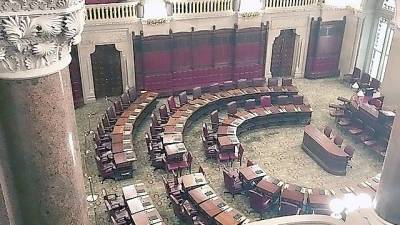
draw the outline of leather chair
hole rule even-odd
[[[204,137],[205,137],[207,141],[210,141],[215,142],[217,137],[216,134],[217,133],[213,133],[208,131],[208,127],[206,123],[203,123],[202,129],[202,133]]]
[[[103,123],[98,123],[97,127],[97,131],[100,139],[107,140],[107,141],[111,141],[111,137],[110,132],[106,132],[102,124]]]
[[[292,101],[294,105],[303,105],[304,103],[304,96],[302,95],[293,95],[292,97]]]
[[[248,87],[249,86],[248,83],[247,79],[240,79],[237,81],[237,85],[238,89],[244,89]]]
[[[261,87],[265,86],[266,82],[265,78],[254,78],[253,77],[252,82],[253,87]]]
[[[293,85],[292,82],[292,78],[282,78],[282,86],[292,86]]]
[[[126,205],[124,200],[123,197],[121,197],[115,194],[107,194],[103,188],[103,194],[104,194],[103,198],[106,209],[106,210],[109,214],[113,212],[111,211],[119,210],[125,207]]]
[[[130,105],[129,95],[127,93],[123,93],[120,98],[121,100],[121,102],[123,109],[127,109]]]
[[[332,128],[328,126],[325,126],[323,133],[324,133],[326,137],[330,138],[332,133]]]
[[[235,83],[232,81],[225,81],[224,83],[223,81],[222,90],[226,91],[231,90],[235,88]]]
[[[114,102],[113,103],[115,110],[116,115],[119,116],[123,113],[124,110],[122,104],[120,100],[118,100]]]
[[[214,141],[210,141],[206,140],[206,139],[202,134],[201,138],[202,138],[203,147],[206,158],[212,158],[210,159],[217,158],[218,158],[218,155],[219,151],[218,146]]]
[[[106,115],[105,114],[102,118],[102,123],[103,127],[106,132],[111,133],[113,130],[113,124],[112,126]]]
[[[107,150],[111,150],[111,140],[109,139],[101,139],[99,136],[95,131],[94,133],[93,140],[94,140],[97,147],[98,148],[102,148]]]
[[[333,141],[335,145],[336,144],[338,147],[342,147],[341,146],[343,142],[343,138],[341,137],[342,136],[336,135]]]
[[[374,90],[378,91],[380,87],[381,83],[378,79],[374,78],[372,78],[370,83],[370,87],[373,88],[374,88]]]
[[[161,124],[161,121],[157,119],[156,115],[152,113],[151,116],[151,124],[155,130],[161,133],[162,132],[164,132],[164,128]]]
[[[165,104],[161,105],[159,108],[159,112],[161,124],[166,124],[168,121],[170,116],[168,112],[167,108]]]
[[[177,111],[178,107],[175,100],[174,96],[171,96],[167,98],[167,102],[169,110],[171,113],[175,113]]]
[[[370,83],[371,76],[367,73],[363,73],[360,79],[359,84],[360,88],[363,88],[361,89],[368,87],[369,87]]]
[[[272,206],[272,200],[269,196],[265,196],[253,190],[251,190],[247,193],[249,194],[250,206],[255,212],[262,214],[270,210]]]
[[[202,93],[202,91],[201,87],[194,87],[192,91],[193,99],[197,99],[201,97]]]
[[[245,108],[246,110],[250,110],[255,109],[256,105],[256,103],[255,99],[247,99],[245,102]]]
[[[220,122],[218,110],[215,110],[211,112],[210,116],[211,118],[211,122],[212,130],[215,134],[217,132]]]
[[[181,107],[186,104],[188,103],[188,99],[186,91],[182,92],[181,92],[178,97],[179,98],[180,106]]]
[[[355,150],[352,146],[348,145],[346,145],[344,149],[344,152],[349,155],[348,157],[350,161],[352,159],[354,154]]]
[[[271,100],[271,96],[261,96],[260,101],[260,106],[263,107],[263,108],[272,106]]]
[[[223,193],[228,193],[232,194],[233,199],[236,194],[240,194],[242,191],[242,183],[239,179],[239,175],[236,171],[236,175],[231,172],[229,172],[224,166],[223,173],[224,180],[224,184],[225,188],[229,191]]]
[[[359,68],[355,67],[354,66],[353,73],[344,75],[343,80],[346,82],[351,84],[359,81],[361,77],[361,70]]]
[[[95,155],[96,163],[97,167],[101,177],[102,177],[102,181],[106,180],[107,179],[114,179],[116,168],[115,164],[113,162],[103,163],[101,161],[100,157],[96,156]]]
[[[106,111],[106,115],[111,125],[115,125],[115,124],[117,120],[117,116],[115,110],[116,109],[112,106],[111,106],[107,108]]]
[[[175,196],[171,195],[169,197],[171,201],[171,203],[175,216],[179,218],[179,219],[183,219],[184,215],[183,209],[181,205],[178,200],[177,200]]]
[[[126,208],[122,208],[122,209],[114,211],[111,215],[110,217],[113,225],[131,225],[132,223],[131,218],[129,214],[130,214]]]
[[[129,96],[130,102],[133,103],[136,99],[138,95],[135,87],[130,87],[132,88],[129,88],[127,92]]]
[[[280,105],[286,105],[291,104],[291,100],[289,96],[281,95],[279,96],[277,96],[277,104]]]
[[[208,87],[208,89],[210,93],[215,93],[220,91],[219,84],[220,83],[212,83],[214,84],[210,84]]]
[[[283,200],[282,200],[280,205],[279,214],[281,216],[285,216],[298,215],[300,214],[301,208],[297,205],[287,201]]]
[[[232,116],[237,113],[237,105],[236,101],[231,101],[233,102],[229,102],[227,105],[227,108],[228,116]]]
[[[267,86],[270,87],[277,87],[279,83],[279,79],[277,78],[268,78],[268,82]]]

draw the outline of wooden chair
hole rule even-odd
[[[188,103],[188,99],[186,91],[182,92],[181,92],[178,97],[179,99],[180,107],[181,107],[186,104]]]
[[[238,179],[239,177],[239,175],[236,171],[235,175],[234,172],[229,172],[224,166],[223,172],[224,182],[225,189],[229,190],[223,193],[230,193],[234,199],[234,197],[237,194],[241,194],[242,190],[242,182]]]
[[[118,100],[114,102],[113,103],[115,110],[115,112],[118,117],[122,114],[124,110],[122,105],[121,100]]]
[[[327,126],[325,126],[323,133],[324,133],[326,137],[330,138],[331,137],[332,129],[331,127]]]
[[[127,109],[130,105],[129,95],[127,93],[124,93],[120,96],[122,107],[123,105],[123,109]]]
[[[270,87],[277,87],[279,84],[279,79],[277,78],[268,78],[268,82],[267,86]]]
[[[266,82],[265,78],[253,78],[252,81],[253,87],[261,87],[265,86]]]
[[[171,96],[167,98],[167,102],[169,110],[171,113],[175,113],[177,111],[178,107],[175,100],[174,96]]]
[[[348,145],[346,145],[344,149],[343,149],[345,153],[349,155],[348,157],[350,161],[352,159],[354,154],[355,150],[352,146]]]
[[[249,196],[250,203],[250,207],[256,212],[260,214],[261,218],[263,217],[263,213],[267,212],[268,211],[272,208],[272,200],[269,196],[265,196],[253,190],[249,190],[248,194]]]
[[[231,116],[235,115],[237,112],[237,105],[236,101],[231,101],[233,102],[229,102],[227,105],[227,107],[228,115]]]
[[[338,147],[342,147],[341,146],[343,142],[343,138],[341,136],[337,135],[336,135],[334,139],[334,145],[335,143]]]
[[[215,111],[212,111],[210,115],[211,121],[212,130],[215,134],[217,132],[220,122],[220,120],[218,110],[213,110]]]
[[[282,78],[282,86],[292,86],[292,78]]]
[[[222,90],[227,91],[235,88],[235,83],[232,81],[225,81],[224,83],[223,81]]]
[[[127,92],[129,96],[130,102],[134,102],[136,99],[138,95],[137,94],[136,88],[134,87],[130,87],[132,88],[129,88]]]
[[[349,74],[345,74],[343,78],[343,80],[347,83],[352,84],[359,81],[361,76],[361,70],[359,68],[355,67],[354,66],[353,73]]]
[[[201,87],[194,87],[192,93],[193,99],[197,99],[201,97],[202,93],[202,91]]]
[[[247,99],[245,102],[245,108],[246,110],[250,110],[255,109],[256,105],[256,103],[255,99]]]
[[[248,159],[247,162],[246,167],[249,167],[255,165],[255,163]]]
[[[260,106],[263,107],[263,108],[272,106],[271,100],[271,96],[261,96],[260,101]]]

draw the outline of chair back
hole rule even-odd
[[[378,90],[380,87],[381,83],[378,79],[374,78],[371,79],[370,87],[375,88],[373,89]]]
[[[296,105],[300,105],[304,104],[304,96],[302,95],[294,95],[292,96],[293,102],[293,104]]]
[[[371,76],[367,73],[363,73],[363,75],[361,77],[360,82],[363,83],[369,83],[371,78]]]
[[[182,106],[188,103],[188,100],[186,91],[182,92],[181,92],[178,97],[179,97],[180,106]]]
[[[253,87],[261,87],[265,86],[266,82],[265,78],[254,78],[253,77],[252,82]]]
[[[130,102],[134,102],[136,100],[137,96],[136,88],[134,87],[132,87],[127,90],[129,91],[127,91],[129,96]]]
[[[101,146],[101,144],[102,144],[99,136],[95,131],[94,134],[93,138],[97,146]]]
[[[219,84],[220,83],[212,83],[214,84],[210,84],[208,87],[210,93],[215,93],[220,91]]]
[[[289,100],[291,100],[289,96],[283,95],[279,95],[281,96],[277,96],[277,104],[280,105],[287,105],[291,103],[291,101]]]
[[[103,127],[110,127],[111,125],[107,117],[106,116],[106,115],[102,117],[102,121]]]
[[[169,196],[171,201],[171,205],[172,205],[175,216],[180,217],[178,218],[182,218],[183,214],[183,211],[181,205],[175,197],[174,195],[170,194]]]
[[[260,106],[264,108],[265,107],[270,107],[272,105],[271,100],[271,96],[261,96],[260,101]]]
[[[330,138],[332,132],[332,128],[328,126],[325,126],[324,131],[323,131],[326,137]]]
[[[343,142],[343,138],[341,136],[337,135],[338,136],[335,136],[334,140],[334,144],[338,145],[336,146],[341,146]]]
[[[159,114],[161,118],[167,118],[169,117],[166,105],[164,104],[160,106],[159,109]]]
[[[223,169],[224,184],[225,188],[229,191],[232,192],[234,191],[235,177],[230,175],[226,168]]]
[[[97,127],[97,131],[99,135],[100,136],[104,136],[106,134],[104,129],[101,123],[98,123]]]
[[[129,105],[130,104],[129,95],[127,93],[123,93],[120,98],[123,105]]]
[[[256,103],[255,99],[247,99],[245,102],[245,108],[246,110],[250,110],[255,109],[256,105]]]
[[[204,137],[208,137],[209,135],[208,128],[206,123],[203,123],[202,129],[203,135]]]
[[[237,113],[237,106],[236,101],[232,101],[231,103],[230,101],[227,105],[227,109],[229,115],[230,114],[232,115]]]
[[[174,96],[171,96],[167,98],[167,102],[169,110],[172,111],[176,109],[177,107]]]
[[[205,176],[206,176],[205,173],[205,172],[202,166],[200,165],[199,164],[199,168],[198,172],[201,173]]]
[[[218,110],[213,110],[215,111],[212,111],[210,115],[211,119],[211,123],[214,124],[219,124],[219,115]]]
[[[153,126],[151,123],[149,127],[150,128],[150,132],[152,136],[155,136],[159,134],[159,132],[157,132],[157,131]]]
[[[268,85],[266,86],[270,87],[274,87],[278,86],[279,80],[278,78],[268,78]]]
[[[227,91],[235,88],[235,83],[232,81],[227,81],[223,82],[222,90],[223,90]]]
[[[239,89],[243,89],[248,87],[248,81],[245,79],[239,79],[237,82],[237,86]]]
[[[187,154],[187,162],[189,166],[190,167],[193,161],[193,158],[191,153],[189,151]]]
[[[255,163],[250,160],[247,160],[247,162],[246,166],[249,167],[255,165]]]
[[[243,144],[239,144],[238,149],[238,154],[241,161],[242,158],[244,153],[244,149],[242,145]]]
[[[355,151],[355,150],[352,146],[348,145],[346,145],[344,149],[344,152],[349,155],[350,160],[353,156]]]
[[[271,205],[270,203],[271,201],[270,197],[266,196],[263,195],[253,190],[249,190],[249,193],[250,207],[257,212],[261,213],[269,209]]]
[[[192,91],[193,99],[197,99],[201,97],[202,93],[202,91],[201,87],[194,87]]]
[[[159,122],[155,114],[153,113],[152,112],[151,117],[152,125],[155,126],[160,126]]]
[[[107,108],[106,113],[108,117],[108,118],[113,119],[117,118],[116,117],[116,115],[115,108],[112,106],[111,106]]]
[[[123,108],[122,105],[121,100],[118,100],[113,103],[113,104],[116,111],[116,113],[121,113],[123,112]]]
[[[361,75],[361,70],[359,68],[355,67],[354,68],[352,75],[352,78],[355,79],[360,79]]]
[[[292,78],[282,78],[282,86],[292,86]]]

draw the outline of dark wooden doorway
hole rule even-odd
[[[71,55],[72,59],[70,64],[69,67],[71,83],[73,99],[75,108],[76,108],[83,105],[84,103],[81,78],[79,58],[77,48],[74,44],[71,48]]]
[[[294,51],[296,39],[296,34],[294,29],[288,29],[286,30],[281,30],[279,36],[275,40],[272,47],[271,69],[271,73],[273,77],[289,77],[293,76],[293,71]]]
[[[121,68],[120,52],[116,49],[114,45],[99,45],[91,56],[93,77],[94,82],[95,92],[96,98],[102,98],[106,96],[116,96],[122,94],[123,86]]]

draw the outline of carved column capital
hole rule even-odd
[[[66,67],[70,62],[70,46],[80,42],[84,24],[85,16],[84,0],[6,0],[0,7],[0,79],[26,79],[44,76],[58,71]]]

